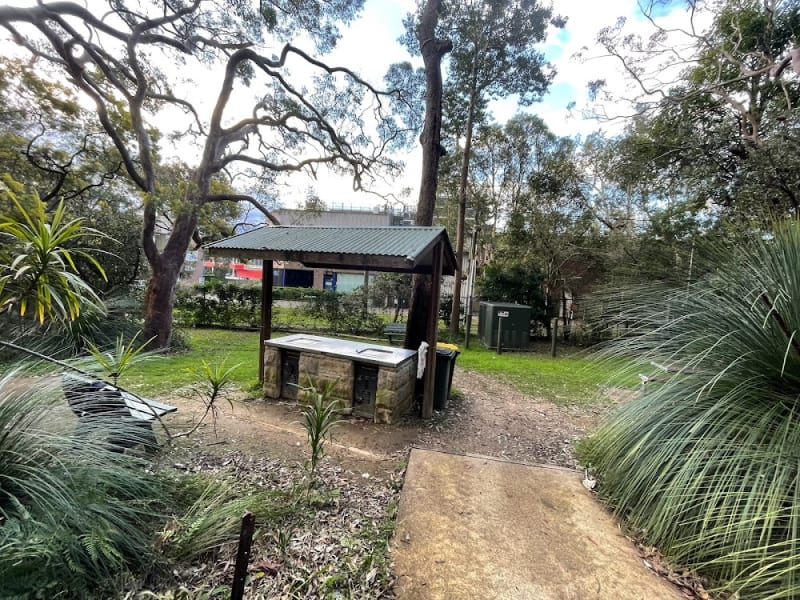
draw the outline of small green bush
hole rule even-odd
[[[24,389],[12,374],[0,379],[0,547],[0,576],[3,597],[62,598],[85,597],[88,590],[95,590],[99,598],[114,578],[131,570],[146,571],[158,560],[151,542],[157,526],[157,507],[165,492],[159,480],[145,469],[142,461],[133,455],[111,451],[107,446],[108,428],[94,431],[91,426],[82,427],[79,439],[67,430],[43,430],[56,404],[64,403],[55,386],[39,384]],[[114,435],[126,435],[125,431],[116,431]]]

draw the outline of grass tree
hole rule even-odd
[[[144,468],[144,462],[131,455],[109,451],[104,441],[106,432],[85,429],[79,440],[53,422],[52,413],[63,401],[54,384],[23,385],[15,372],[0,378],[0,537],[0,579],[3,583],[3,597],[84,597],[92,588],[100,598],[114,585],[114,578],[130,569],[147,570],[156,560],[152,544],[156,521],[155,515],[164,491],[160,482]]]
[[[641,397],[620,407],[594,435],[583,443],[582,455],[597,469],[601,492],[624,518],[675,562],[705,575],[718,592],[738,593],[741,598],[795,598],[800,592],[800,341],[800,225],[793,223],[778,227],[773,235],[760,237],[721,258],[717,272],[708,279],[665,295],[663,289],[641,294],[625,315],[638,326],[632,334],[615,343],[610,353],[635,358],[639,365],[664,367]]]

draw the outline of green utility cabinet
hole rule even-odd
[[[502,320],[502,348],[507,349],[525,349],[529,347],[530,330],[531,306],[510,303],[482,301],[479,306],[479,318],[478,337],[487,348],[496,348],[501,318]]]

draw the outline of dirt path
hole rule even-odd
[[[415,449],[411,454],[400,502],[392,554],[395,565],[397,597],[403,600],[480,600],[491,598],[522,600],[681,600],[685,596],[645,567],[629,540],[621,532],[616,522],[580,483],[581,475],[569,469],[523,465],[493,458],[481,458]]]
[[[509,385],[488,376],[456,368],[453,385],[463,394],[451,401],[447,409],[426,422],[411,416],[392,426],[374,424],[364,419],[346,418],[337,424],[329,454],[340,464],[353,473],[383,475],[393,472],[407,458],[410,447],[418,447],[498,457],[533,464],[549,464],[574,467],[573,442],[594,426],[608,409],[602,406],[559,406],[524,395]],[[255,400],[234,403],[233,408],[223,403],[216,425],[216,436],[210,426],[192,444],[196,447],[205,445],[210,452],[222,454],[235,450],[255,456],[269,456],[300,463],[306,459],[305,433],[300,423],[300,413],[296,404],[289,402],[266,402]],[[199,404],[176,393],[162,399],[180,406],[175,420],[186,424],[198,416]]]
[[[571,467],[575,465],[572,443],[592,428],[608,410],[604,407],[570,406],[562,407],[524,395],[511,386],[491,377],[457,368],[452,385],[463,393],[463,397],[453,401],[443,417],[447,427],[435,426],[421,431],[417,444],[421,447],[504,458],[527,463],[540,463]]]

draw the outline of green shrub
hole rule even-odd
[[[273,306],[273,325],[293,328],[314,329],[335,333],[368,334],[378,332],[383,322],[381,318],[365,310],[365,294],[360,288],[348,294],[331,291],[312,290],[307,288],[274,288],[273,293],[274,300],[288,300],[306,303],[303,308]],[[247,285],[225,282],[215,282],[178,290],[174,315],[177,323],[194,327],[217,326],[227,328],[260,326],[261,313],[261,291],[259,286]]]
[[[365,294],[362,288],[357,288],[353,293],[343,293],[330,290],[319,291],[306,307],[306,312],[311,318],[320,319],[326,323],[330,331],[334,333],[366,334],[378,332],[383,325],[383,321],[379,316],[371,314],[365,307]]]
[[[214,325],[226,327],[244,326],[255,327],[260,323],[261,305],[261,291],[259,285],[245,285],[229,282],[211,282],[177,290],[175,306],[175,319],[179,323],[191,326],[210,326]]]
[[[599,489],[618,512],[673,561],[709,577],[716,593],[735,593],[744,598],[795,598],[800,596],[800,343],[800,227],[795,223],[778,228],[774,237],[759,239],[720,256],[716,274],[689,287],[674,292],[652,291],[622,305],[634,333],[616,342],[609,353],[635,358],[647,374],[664,367],[642,397],[620,407],[599,431],[581,445],[581,456],[598,470]]]
[[[109,431],[94,431],[91,426],[83,427],[79,439],[63,429],[43,430],[44,425],[52,424],[51,413],[63,400],[54,386],[45,384],[25,385],[19,371],[0,379],[0,535],[0,579],[3,583],[3,594],[25,597],[68,598],[86,596],[86,590],[95,590],[99,597],[113,579],[132,569],[147,570],[157,559],[151,542],[156,520],[154,507],[163,495],[163,489],[157,479],[146,471],[141,460],[131,455],[111,451],[105,441]]]
[[[273,290],[273,300],[298,301],[304,300],[307,295],[311,294],[313,295],[314,291],[308,288],[292,287],[275,287]]]

